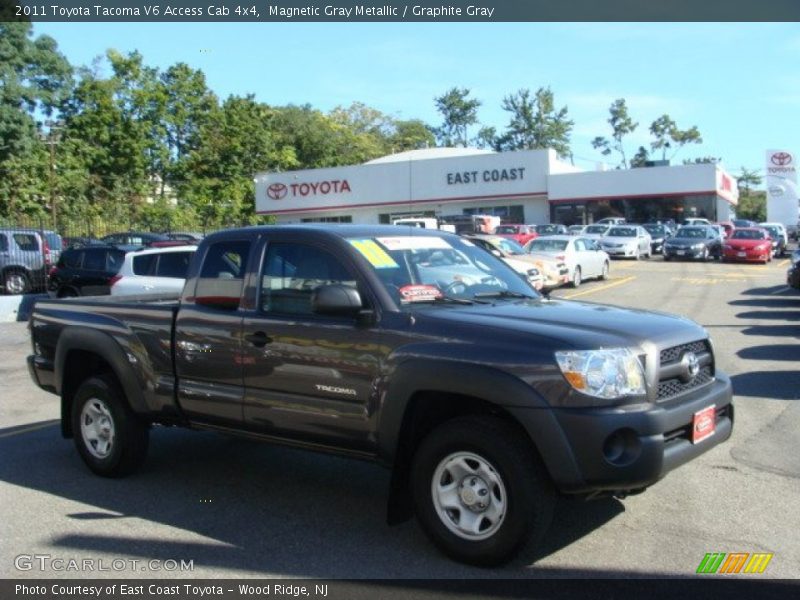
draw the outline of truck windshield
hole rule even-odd
[[[424,236],[415,235],[367,238],[352,238],[347,240],[367,261],[398,306],[406,310],[421,304],[439,304],[457,306],[462,303],[447,303],[448,298],[463,301],[485,302],[481,297],[492,297],[512,300],[520,298],[539,298],[538,293],[506,264],[468,240],[456,237]]]

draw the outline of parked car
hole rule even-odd
[[[106,235],[100,239],[102,242],[109,245],[115,245],[125,250],[130,251],[140,249],[151,245],[155,242],[167,242],[171,241],[166,235],[153,233],[125,232]]]
[[[568,233],[566,226],[559,224],[544,224],[540,225],[536,225],[536,233],[540,236],[567,235]]]
[[[104,242],[92,237],[82,236],[77,236],[73,237],[63,237],[63,244],[64,248],[78,248],[82,247],[104,245]]]
[[[585,227],[582,225],[572,225],[568,227],[568,234],[571,235],[580,235],[584,229]]]
[[[764,222],[757,225],[768,230],[772,238],[780,237],[782,241],[782,245],[779,241],[778,246],[783,248],[783,252],[779,255],[783,256],[788,249],[789,239],[789,235],[786,227],[784,224],[775,222]],[[779,235],[773,235],[773,232],[777,232]]]
[[[513,240],[500,236],[481,234],[465,236],[466,239],[504,261],[522,276],[538,291],[542,290],[545,285],[544,275],[532,262],[522,247]]]
[[[787,285],[795,289],[800,290],[800,264],[794,262],[787,271]]]
[[[621,217],[607,217],[596,221],[596,224],[603,225],[603,224],[608,225],[621,225],[626,223],[626,219]]]
[[[710,257],[718,258],[722,257],[722,240],[717,232],[708,226],[682,226],[677,231],[675,235],[666,241],[663,250],[664,260],[668,261],[674,258],[684,258],[706,260]]]
[[[618,225],[610,228],[600,242],[602,249],[612,257],[632,258],[639,260],[641,257],[650,258],[652,255],[651,235],[642,226],[636,225]]]
[[[24,294],[44,287],[46,279],[46,270],[49,266],[49,254],[46,243],[39,232],[25,229],[9,229],[0,229],[0,275],[4,293],[9,294]]]
[[[197,249],[197,245],[182,245],[180,246],[148,249],[140,251],[128,252],[125,256],[123,264],[116,275],[111,281],[110,295],[128,295],[162,293],[180,294],[183,287],[191,257]]]
[[[727,261],[763,262],[765,264],[772,260],[773,253],[772,241],[767,230],[759,227],[754,228],[737,228],[729,239],[725,241],[723,259]]]
[[[171,240],[180,241],[197,244],[205,237],[204,234],[197,232],[165,232],[162,234]]]
[[[501,224],[496,227],[493,234],[496,235],[511,239],[521,245],[525,244],[532,239],[534,239],[538,236],[536,229],[528,225],[516,224]]]
[[[392,470],[386,513],[391,524],[415,517],[436,546],[456,560],[487,566],[510,561],[528,541],[541,541],[551,521],[558,492],[580,497],[640,493],[658,481],[662,493],[669,473],[729,440],[735,423],[731,380],[720,368],[707,330],[685,317],[566,300],[544,301],[503,262],[454,234],[388,226],[342,225],[311,227],[274,226],[224,230],[206,237],[193,257],[180,299],[39,300],[30,316],[31,354],[26,358],[31,378],[41,389],[58,395],[61,435],[70,439],[88,471],[110,479],[132,474],[144,464],[153,424],[205,430],[368,460]],[[437,251],[453,252],[460,257],[440,273],[450,292],[420,278],[416,260]],[[49,451],[42,460],[60,461],[61,476],[70,481],[82,479],[70,462]],[[319,485],[306,501],[310,511],[338,492]],[[464,265],[483,272],[479,281],[469,285],[457,279]],[[136,488],[107,479],[104,493],[117,494]],[[243,476],[232,459],[226,476],[232,485]],[[701,486],[688,492],[694,502],[707,501]],[[291,478],[291,466],[277,462],[269,467]],[[347,486],[348,468],[342,465],[338,485]],[[284,492],[277,486],[269,492],[274,499]]]
[[[772,257],[783,257],[786,253],[787,236],[784,236],[785,231],[783,231],[773,224],[761,224],[760,227],[766,230],[771,238],[772,250]]]
[[[722,221],[717,224],[722,227],[724,231],[724,239],[727,239],[735,229],[735,225],[730,221]]]
[[[682,226],[692,226],[697,225],[708,226],[712,224],[708,219],[704,218],[687,218],[682,222]]]
[[[583,230],[581,234],[584,237],[595,239],[599,239],[606,235],[607,231],[613,226],[609,224],[593,224],[591,225],[587,225]]]
[[[568,270],[564,261],[545,256],[531,256],[527,250],[512,240],[498,236],[482,235],[477,235],[466,238],[506,261],[520,273],[525,268],[538,270],[538,276],[542,278],[542,284],[540,289],[550,290],[564,284],[568,281]],[[531,240],[528,245],[535,241]]]
[[[48,293],[51,297],[64,298],[68,297],[108,295],[115,277],[123,264],[126,252],[118,246],[91,246],[80,248],[70,248],[62,252],[59,262],[51,270],[48,277],[47,288]]]
[[[609,256],[596,241],[586,238],[560,235],[537,238],[527,245],[526,250],[533,256],[550,256],[566,264],[568,271],[568,279],[574,287],[579,287],[584,279],[595,278],[605,279],[608,277],[610,261]]]
[[[743,219],[734,219],[731,221],[735,228],[748,228],[757,227],[759,224],[751,220]]]
[[[646,223],[643,226],[651,236],[651,248],[652,254],[659,254],[663,253],[663,246],[667,239],[673,235],[673,232],[670,228],[663,224],[658,223]]]

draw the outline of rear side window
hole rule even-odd
[[[122,251],[116,250],[108,251],[106,263],[106,270],[114,273],[118,272],[122,265],[124,261],[125,253]]]
[[[106,267],[106,250],[100,249],[85,250],[83,265],[84,270],[100,271],[104,271]]]
[[[135,275],[144,276],[148,276],[153,274],[158,257],[157,254],[150,254],[133,257],[133,271]]]
[[[61,266],[68,268],[80,268],[82,262],[84,251],[76,251],[68,250],[61,254],[59,262]]]
[[[205,257],[196,289],[195,300],[197,304],[211,307],[220,310],[234,310],[238,308],[242,292],[248,257],[251,245],[249,241],[227,241],[216,243],[210,246]]]
[[[192,253],[188,252],[174,252],[161,254],[159,258],[156,275],[160,277],[177,278],[185,278]]]
[[[51,250],[59,251],[63,249],[62,239],[60,235],[53,233],[45,233],[45,238]]]
[[[21,251],[38,251],[39,247],[38,240],[34,234],[15,233],[13,237],[16,244]]]
[[[8,241],[5,235],[4,234],[0,234],[0,252],[7,252],[8,250]]]

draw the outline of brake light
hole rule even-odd
[[[48,245],[46,240],[43,241],[43,246],[45,266],[48,266],[52,264],[51,249],[50,251],[49,245]]]
[[[109,286],[109,287],[113,287],[122,277],[122,275],[118,274],[116,274],[110,278],[108,282]]]
[[[48,277],[53,277],[58,272],[58,268],[57,266],[53,266],[48,273]]]

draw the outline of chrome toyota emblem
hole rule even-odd
[[[698,375],[700,368],[699,360],[694,352],[686,352],[682,357],[681,362],[685,371],[685,375],[682,379],[687,382],[691,381]]]
[[[268,186],[266,192],[268,197],[274,200],[279,200],[283,198],[287,195],[288,189],[286,185],[281,183],[275,183]]]

